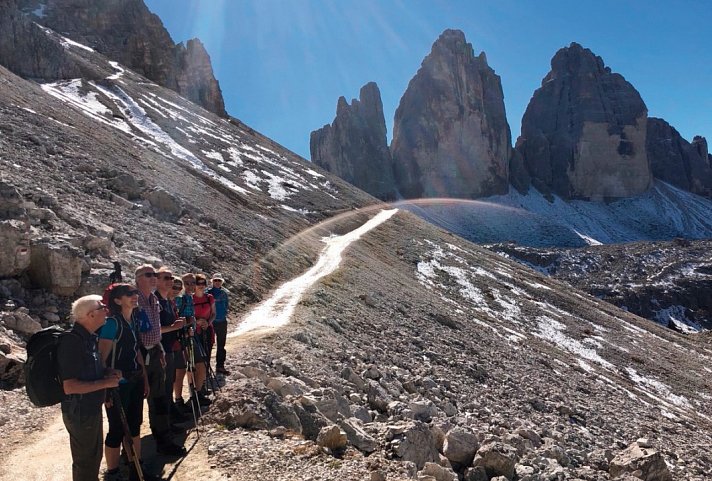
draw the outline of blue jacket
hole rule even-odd
[[[227,317],[229,305],[229,294],[227,290],[223,288],[219,288],[211,287],[206,292],[214,297],[215,300],[216,316],[213,322],[215,323],[220,322],[227,322]]]

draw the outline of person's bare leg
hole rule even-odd
[[[184,379],[186,375],[186,369],[176,369],[176,375],[173,388],[174,390],[174,399],[182,398]]]
[[[195,382],[194,387],[196,391],[200,391],[205,383],[206,377],[206,368],[204,363],[200,361],[199,365],[198,362],[195,367]]]
[[[120,448],[112,448],[105,445],[105,458],[107,470],[111,470],[119,468],[120,452]]]

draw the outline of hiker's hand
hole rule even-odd
[[[107,375],[116,375],[120,380],[123,376],[122,371],[117,369],[110,368],[106,368],[105,373]]]
[[[164,368],[164,370],[166,366],[166,362],[165,353],[161,352],[161,354],[159,358],[162,368]]]
[[[106,375],[103,380],[104,382],[104,387],[107,388],[111,388],[118,387],[120,378],[121,378],[120,373],[118,376],[116,373],[113,373]]]
[[[197,320],[197,324],[203,329],[206,329],[208,325],[208,324],[207,320],[201,318]]]
[[[144,390],[143,395],[144,399],[147,399],[149,397],[150,391],[150,386],[148,380],[146,376],[144,376]]]
[[[177,319],[171,326],[171,327],[176,329],[177,330],[181,328],[185,325],[185,321],[182,319]]]
[[[104,404],[106,408],[111,408],[113,405],[113,401],[111,397],[109,397],[105,400]]]

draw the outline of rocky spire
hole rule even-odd
[[[311,161],[363,190],[383,200],[390,200],[394,198],[394,185],[391,162],[391,158],[386,139],[386,129],[380,92],[375,82],[370,82],[361,88],[358,101],[354,99],[349,106],[344,97],[338,98],[336,118],[333,123],[311,133],[310,140]]]
[[[142,0],[19,0],[20,6],[33,20],[74,40],[89,46],[111,59],[115,60],[161,85],[177,92],[184,97],[221,116],[227,116],[219,84],[214,76],[209,57],[202,44],[196,39],[189,41],[186,45],[174,43],[158,16],[152,14]]]
[[[395,178],[401,195],[407,198],[442,196],[472,198],[506,192],[511,144],[511,134],[506,118],[500,77],[488,66],[485,53],[475,56],[472,45],[467,42],[462,31],[446,29],[436,41],[403,96],[395,115],[394,134],[391,151],[393,157]]]
[[[688,191],[708,197],[712,196],[712,170],[709,163],[707,142],[704,137],[696,136],[691,143],[684,139],[675,128],[662,119],[649,117],[647,127],[647,152],[654,177]]]
[[[525,172],[518,170],[511,173],[516,185],[528,173],[534,186],[545,193],[552,192],[566,198],[598,199],[627,197],[642,193],[651,186],[652,176],[645,149],[647,109],[636,89],[620,75],[605,66],[602,59],[580,45],[573,42],[569,47],[560,49],[551,61],[551,70],[543,80],[540,88],[535,91],[522,120],[522,133],[517,143],[517,149],[522,155]]]

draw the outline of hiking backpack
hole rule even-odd
[[[43,407],[60,403],[64,397],[62,382],[59,376],[57,357],[57,348],[59,340],[66,331],[56,326],[52,326],[33,334],[27,342],[27,361],[24,368],[27,394],[34,406]]]

